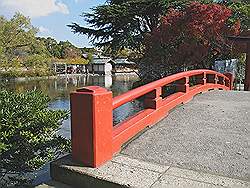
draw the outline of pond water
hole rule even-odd
[[[132,89],[133,83],[139,79],[136,75],[126,75],[104,76],[78,75],[71,75],[67,76],[63,76],[51,79],[28,80],[18,81],[8,81],[0,80],[0,89],[6,89],[14,91],[23,92],[29,90],[34,90],[34,89],[42,91],[50,97],[51,101],[48,108],[57,109],[62,109],[69,110],[70,106],[69,96],[70,92],[74,91],[78,88],[86,86],[95,85],[107,88],[107,89],[112,91],[113,97],[121,94],[127,91]],[[141,104],[137,101],[132,101],[134,102],[127,103],[118,108],[113,111],[113,119],[115,125],[130,116],[141,109]],[[46,165],[42,170],[38,172],[38,177],[34,183],[37,184],[49,180],[49,165]],[[70,139],[70,118],[69,120],[64,121],[59,132],[62,135]]]

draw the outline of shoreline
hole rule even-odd
[[[65,77],[69,78],[79,76],[124,76],[128,75],[133,76],[137,76],[138,78],[138,75],[137,74],[133,72],[128,72],[130,73],[116,73],[107,75],[93,74],[60,74],[48,76],[36,77],[19,77],[1,78],[0,76],[0,81],[24,81],[37,80],[52,79],[63,78]]]

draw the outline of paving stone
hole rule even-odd
[[[168,174],[164,174],[155,184],[150,187],[153,188],[218,188],[222,186],[217,186],[215,185],[202,182],[193,181],[188,179],[181,178],[167,175]]]
[[[249,182],[231,178],[214,175],[201,172],[194,171],[185,169],[183,169],[172,167],[166,173],[166,175],[169,175],[183,178],[198,181],[208,183],[215,185],[220,185],[220,186],[236,188],[239,187],[243,188],[244,187],[250,187],[250,183]]]
[[[152,171],[158,172],[160,173],[164,173],[167,169],[171,168],[169,166],[165,166],[157,164],[149,163],[148,162],[136,159],[133,159],[127,156],[122,155],[118,155],[112,159],[113,162],[122,163],[120,164],[127,165],[133,167],[145,169]]]
[[[130,157],[167,166],[173,166],[185,169],[189,169],[238,179],[242,179],[246,181],[250,181],[250,170],[249,166],[250,146],[250,92],[226,91],[210,91],[203,94],[197,95],[187,104],[179,106],[169,113],[167,117],[132,141],[120,152]]]

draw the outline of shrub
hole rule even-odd
[[[54,110],[48,109],[49,98],[40,92],[34,91],[28,91],[24,93],[16,93],[8,91],[0,91],[0,153],[1,157],[0,170],[0,186],[21,185],[26,185],[31,183],[32,177],[27,177],[28,173],[36,171],[46,163],[52,160],[58,156],[64,151],[69,150],[69,141],[58,134],[57,132],[63,120],[68,117],[68,111]]]

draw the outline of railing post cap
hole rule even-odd
[[[88,86],[86,87],[79,88],[75,91],[77,92],[81,92],[88,93],[97,94],[102,93],[109,92],[107,89],[99,86]]]

